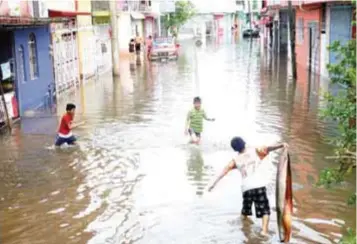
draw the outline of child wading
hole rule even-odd
[[[231,141],[231,146],[238,154],[226,167],[209,189],[210,192],[224,176],[233,169],[237,169],[241,172],[242,180],[243,206],[241,213],[244,219],[246,219],[252,215],[252,205],[254,202],[256,217],[258,218],[262,218],[262,235],[267,235],[268,229],[270,210],[269,201],[267,197],[265,183],[261,181],[265,173],[261,168],[261,163],[266,156],[273,151],[282,148],[287,147],[286,143],[279,145],[260,148],[252,148],[246,147],[243,139],[239,137],[234,137]]]
[[[83,124],[84,124],[84,122],[73,124],[73,121],[75,113],[76,105],[70,103],[66,105],[66,113],[62,116],[58,131],[58,132],[55,144],[56,147],[59,147],[65,143],[69,145],[76,145],[76,138],[72,133],[72,129],[73,129]]]
[[[193,102],[194,104],[194,108],[188,112],[186,123],[185,134],[189,133],[191,137],[191,143],[193,143],[200,144],[201,134],[203,130],[203,119],[207,120],[208,121],[212,121],[216,120],[212,118],[207,118],[205,111],[201,108],[201,100],[199,97],[195,97]]]

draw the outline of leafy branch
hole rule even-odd
[[[175,12],[173,13],[168,14],[165,19],[164,24],[165,26],[170,32],[174,37],[177,37],[179,31],[182,26],[190,19],[196,14],[196,12],[194,4],[190,1],[186,1],[180,0],[182,1],[177,1],[175,4]]]
[[[345,45],[335,41],[328,49],[335,53],[338,62],[334,64],[328,64],[327,66],[330,76],[332,86],[337,87],[339,92],[328,91],[324,95],[324,99],[326,106],[319,111],[323,119],[334,122],[337,126],[337,134],[332,138],[330,138],[330,143],[335,146],[334,153],[336,155],[325,157],[328,159],[333,159],[338,163],[338,167],[328,168],[321,171],[317,185],[329,187],[337,183],[341,183],[345,177],[355,171],[356,165],[356,39],[348,41]],[[356,243],[356,232],[349,227],[339,244],[349,244]],[[348,205],[356,205],[356,192],[353,192],[347,201]],[[351,24],[356,25],[355,21]]]

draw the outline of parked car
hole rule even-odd
[[[247,29],[243,31],[243,36],[244,38],[249,37],[251,37],[256,38],[260,36],[259,33],[259,29]]]
[[[175,60],[177,59],[179,54],[178,53],[179,45],[175,43],[173,38],[169,37],[162,37],[158,38],[155,38],[153,42],[151,51],[149,55],[149,60],[153,61],[157,60],[161,61],[162,60]]]

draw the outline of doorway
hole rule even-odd
[[[319,49],[320,45],[319,36],[319,22],[315,21],[311,21],[309,22],[308,23],[308,30],[309,42],[308,46],[309,54],[308,63],[309,71],[318,72],[319,67],[318,62],[319,64]]]

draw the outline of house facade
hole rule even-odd
[[[41,111],[52,104],[51,88],[53,84],[53,72],[51,58],[49,54],[50,48],[50,34],[49,21],[46,11],[43,11],[43,6],[41,1],[6,1],[1,4],[0,9],[0,27],[1,37],[0,46],[1,52],[0,56],[2,85],[4,89],[4,97],[6,101],[7,111],[12,119],[29,114],[35,111]],[[0,124],[5,121],[5,113],[4,104],[0,101]]]
[[[134,38],[138,36],[144,40],[150,35],[154,37],[159,36],[161,32],[160,11],[160,3],[157,1],[146,0],[138,1],[118,0],[117,3],[117,9],[119,14],[118,19],[118,33],[119,47],[121,55],[124,55],[128,54],[128,47],[130,39]]]
[[[292,1],[295,21],[295,50],[298,69],[310,71],[319,74],[324,77],[328,77],[327,64],[336,62],[336,54],[327,49],[334,41],[338,41],[345,43],[352,38],[355,38],[355,27],[351,25],[354,17],[353,12],[355,8],[350,1],[316,0],[303,0],[299,1]],[[288,5],[288,0],[268,0],[264,15],[272,20],[261,27],[266,29],[269,27],[271,31],[265,31],[264,38],[270,40],[263,46],[278,51],[284,51],[288,49],[290,58],[290,41],[288,29],[284,30],[285,26],[288,27],[288,21],[286,12]]]
[[[78,39],[77,24],[76,17],[77,19],[76,4],[75,0],[54,1],[46,0],[46,6],[48,9],[49,17],[54,18],[65,18],[69,21],[60,23],[51,23],[50,27],[51,33],[51,37],[52,57],[56,91],[56,96],[59,97],[68,91],[73,89],[80,84],[79,55],[79,44]]]

